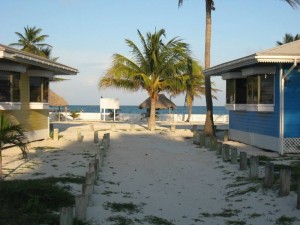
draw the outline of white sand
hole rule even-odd
[[[292,191],[288,197],[278,197],[278,189],[266,190],[262,188],[261,182],[252,182],[248,180],[248,171],[239,171],[239,166],[225,163],[211,151],[192,144],[192,140],[184,137],[192,138],[192,132],[187,129],[181,129],[174,132],[169,132],[167,127],[161,127],[154,133],[146,131],[143,126],[138,127],[139,131],[129,132],[129,124],[118,124],[116,132],[111,132],[111,145],[104,162],[88,212],[88,219],[95,224],[115,224],[108,221],[109,217],[115,218],[121,216],[137,222],[133,224],[142,224],[138,220],[146,224],[152,224],[144,220],[149,216],[155,216],[169,221],[176,225],[195,224],[275,224],[277,219],[282,216],[293,217],[297,220],[294,224],[300,223],[300,211],[296,209],[296,194]],[[58,149],[30,151],[30,160],[26,163],[17,159],[20,152],[4,150],[4,170],[5,174],[11,173],[6,179],[24,179],[50,176],[77,175],[83,176],[86,172],[89,160],[99,147],[93,143],[93,132],[89,130],[89,124],[60,124],[60,128],[63,138],[56,142],[50,140],[32,143],[30,147],[43,146],[54,146]],[[103,207],[108,203],[132,203],[139,206],[140,212],[129,214],[125,212],[112,212],[110,208]],[[94,123],[94,127],[101,130],[98,135],[102,136],[111,125],[107,124]],[[82,143],[76,142],[78,125],[85,137]],[[74,193],[79,193],[81,188],[75,187]],[[258,190],[255,191],[244,191],[250,188]],[[246,223],[236,223],[242,221]]]

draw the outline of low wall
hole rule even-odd
[[[186,120],[188,115],[186,114],[160,114],[158,120],[160,121],[181,122]],[[139,114],[132,114],[120,113],[117,117],[118,122],[119,121],[135,121],[137,122],[142,121],[146,121],[145,119],[141,120],[141,115]],[[84,113],[79,113],[80,115],[77,120],[96,121],[100,121],[100,113],[88,113],[82,112]],[[228,124],[229,120],[229,116],[227,115],[221,115],[218,114],[214,115],[214,122],[217,123],[223,123]],[[205,122],[206,115],[204,114],[192,114],[191,117],[190,122]],[[63,112],[61,114],[60,112],[61,121],[65,121],[66,119],[72,121],[73,119],[67,112],[67,114]],[[59,113],[54,112],[50,112],[50,120],[55,121],[57,121],[58,116],[56,115]],[[107,116],[106,117],[107,122],[113,120]]]

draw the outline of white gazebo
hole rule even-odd
[[[100,98],[100,120],[104,120],[105,122],[105,116],[109,113],[106,113],[106,110],[109,109],[113,110],[113,119],[115,122],[116,109],[120,109],[120,103],[119,99],[109,98]]]

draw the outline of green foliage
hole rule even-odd
[[[82,183],[83,178],[57,178],[51,177],[51,178],[31,180],[25,180],[3,181],[1,182],[0,193],[0,200],[1,204],[0,211],[0,224],[16,224],[29,225],[48,224],[59,225],[59,219],[57,213],[61,207],[73,206],[75,202],[74,196],[67,191],[64,187],[56,185],[57,182],[65,183],[66,182],[75,182]]]
[[[276,225],[291,225],[298,219],[294,217],[280,216],[282,217],[279,217],[276,221]]]
[[[142,208],[144,204],[140,204],[138,205],[131,203],[133,202],[127,203],[121,203],[111,202],[107,202],[103,205],[106,210],[110,209],[113,212],[125,212],[129,214],[137,213],[142,211]]]
[[[41,35],[39,34],[43,31],[42,30],[41,28],[32,27],[26,26],[28,27],[24,27],[24,34],[18,33],[20,32],[15,32],[19,39],[17,43],[14,43],[10,44],[11,46],[20,47],[22,51],[33,54],[50,59],[50,58],[52,47],[51,45],[44,43],[43,43],[47,37],[50,37],[47,35]],[[57,58],[52,59],[55,61]]]
[[[71,110],[70,115],[73,119],[74,120],[79,118],[80,116],[79,111],[72,111]]]
[[[108,70],[105,76],[100,79],[99,86],[101,88],[113,87],[130,91],[146,90],[155,106],[157,96],[160,92],[167,91],[167,92],[177,88],[182,81],[182,74],[187,61],[187,57],[190,53],[189,46],[176,37],[165,43],[163,39],[165,36],[165,30],[162,29],[153,33],[147,33],[145,38],[138,29],[138,33],[141,43],[141,49],[132,41],[126,38],[126,43],[131,50],[132,55],[131,59],[119,54],[114,54],[112,66]],[[151,111],[149,122],[149,128],[152,129],[155,122],[155,118],[154,111]]]

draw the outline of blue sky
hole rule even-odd
[[[51,88],[60,95],[66,98],[69,104],[79,104],[98,105],[100,96],[120,99],[121,105],[137,105],[147,98],[147,93],[143,91],[134,93],[113,89],[98,90],[97,82],[110,65],[113,53],[120,53],[130,57],[130,52],[124,40],[128,38],[138,43],[137,28],[144,34],[162,28],[166,30],[167,40],[177,36],[190,44],[194,56],[203,66],[204,58],[205,4],[205,0],[185,0],[184,5],[178,9],[176,0],[60,0],[0,0],[1,9],[0,32],[0,43],[6,45],[17,41],[16,31],[23,33],[26,26],[35,26],[42,29],[42,33],[50,36],[45,42],[53,46],[53,57],[59,57],[59,62],[76,68],[80,71],[79,75],[67,77],[71,79],[62,83],[51,84]],[[300,32],[299,22],[300,18],[300,9],[294,10],[286,3],[281,0],[215,0],[216,11],[213,12],[211,61],[211,66],[251,54],[258,51],[274,47],[277,40],[281,40],[286,33],[296,34]],[[225,105],[225,82],[218,78],[213,78],[217,88],[223,90],[217,94],[218,100],[214,101],[215,105]],[[180,96],[172,100],[178,105],[183,105],[184,97]],[[195,100],[195,105],[205,105],[205,98]]]

